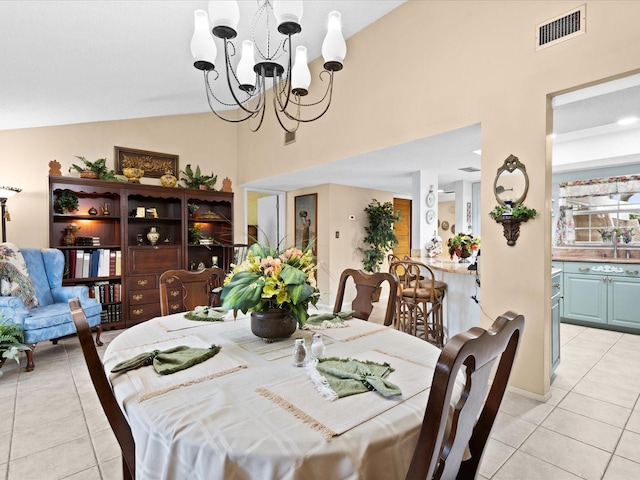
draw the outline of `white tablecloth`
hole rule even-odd
[[[266,479],[385,479],[404,478],[409,465],[426,405],[431,379],[440,351],[426,342],[388,327],[343,341],[329,340],[326,349],[327,356],[348,357],[372,351],[403,359],[390,365],[398,369],[387,378],[392,382],[407,375],[399,370],[410,365],[423,390],[410,398],[391,400],[388,409],[339,435],[329,439],[321,432],[257,391],[305,373],[304,368],[293,366],[291,354],[274,355],[274,348],[267,349],[268,353],[253,351],[246,342],[236,342],[243,330],[250,331],[248,317],[232,321],[207,323],[182,331],[166,331],[173,321],[183,326],[182,313],[139,324],[120,334],[107,348],[104,358],[105,369],[112,382],[116,396],[129,419],[136,445],[137,479],[157,480],[162,479]],[[109,372],[126,351],[136,347],[167,341],[183,334],[187,345],[194,336],[209,344],[214,343],[222,346],[221,352],[244,368],[230,370],[225,374],[183,383],[180,376],[187,376],[190,369],[173,374],[177,386],[161,394],[145,398],[137,382],[132,380],[135,375],[154,375],[152,367],[143,367],[144,372],[114,375]],[[379,393],[369,392],[359,395],[359,407],[364,413]],[[412,390],[405,379],[399,385],[403,392]],[[351,320],[353,326],[344,328],[357,330],[362,321]],[[203,363],[215,368],[216,356]],[[334,409],[341,409],[341,398],[332,403]],[[310,404],[305,414],[314,415]]]

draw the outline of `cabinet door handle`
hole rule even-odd
[[[142,309],[135,309],[131,312],[135,315],[138,316],[143,314],[144,312],[144,310]]]
[[[137,283],[140,286],[144,286],[149,282],[146,280],[138,280]]]
[[[630,275],[638,275],[639,271],[637,270],[627,270],[624,272]]]
[[[579,267],[579,269],[577,269],[581,272],[586,272],[590,271],[590,267]]]
[[[561,284],[560,286],[560,283],[555,283],[557,284],[553,284],[553,288],[560,288]]]
[[[143,299],[143,295],[141,294],[134,294],[132,298],[137,301],[139,301],[139,300]]]

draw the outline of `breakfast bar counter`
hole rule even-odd
[[[437,257],[433,258],[421,256],[419,257],[411,257],[411,259],[425,264],[433,270],[435,279],[447,283],[447,291],[445,295],[443,320],[445,332],[445,341],[459,333],[475,326],[480,326],[480,294],[479,277],[477,277],[477,270],[469,270],[470,263],[460,263],[457,259],[451,260],[447,257]]]

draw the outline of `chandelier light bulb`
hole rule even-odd
[[[304,96],[308,94],[308,90],[311,80],[311,74],[308,67],[307,50],[305,46],[298,46],[296,49],[296,53],[295,62],[292,71],[292,90],[295,95]]]
[[[328,70],[335,71],[342,69],[343,60],[346,55],[346,43],[342,34],[341,27],[341,14],[336,11],[331,11],[328,17],[328,30],[322,46],[322,54],[325,61],[324,67]]]
[[[229,39],[237,37],[237,29],[239,21],[239,8],[236,0],[210,0],[208,7],[209,15],[213,25],[213,32],[216,37]]]
[[[242,52],[240,60],[237,67],[237,76],[240,84],[239,88],[245,91],[251,92],[255,88],[256,76],[254,69],[255,64],[254,53],[254,46],[252,41],[244,40],[242,46]]]
[[[300,22],[302,17],[303,9],[302,0],[273,0],[273,9],[278,25],[278,31],[284,35],[298,33],[301,31]]]
[[[293,47],[292,37],[303,30],[300,23],[303,11],[302,0],[257,0],[258,7],[254,14],[249,39],[241,43],[233,41],[238,37],[239,3],[235,0],[210,0],[208,14],[201,10],[195,12],[195,29],[190,48],[195,59],[194,67],[202,71],[207,99],[211,111],[221,120],[233,123],[247,122],[252,131],[258,131],[263,123],[267,107],[271,102],[278,123],[288,133],[294,133],[301,124],[318,120],[327,112],[331,104],[334,81],[334,73],[342,69],[347,46],[341,31],[341,14],[335,10],[329,14],[328,31],[322,47],[322,53],[325,60],[324,67],[319,76],[325,81],[319,92],[313,92],[315,99],[301,98],[310,94],[311,73],[308,65],[307,50],[304,46]],[[270,33],[275,17],[279,34],[268,34],[265,43],[260,26]],[[223,56],[217,69],[214,64],[221,39]],[[232,100],[222,99],[219,93],[231,95]],[[266,101],[270,89],[273,102]]]
[[[201,70],[210,70],[214,69],[215,61],[217,53],[217,48],[209,30],[210,26],[207,14],[204,10],[195,10],[194,15],[195,25],[194,32],[190,45],[191,53],[194,59],[194,66]]]

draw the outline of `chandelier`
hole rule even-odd
[[[327,34],[322,45],[324,68],[318,77],[327,87],[318,100],[305,102],[304,97],[308,96],[311,77],[307,62],[307,51],[305,46],[297,46],[295,50],[295,62],[292,62],[292,36],[302,31],[300,20],[303,9],[302,0],[258,0],[258,8],[253,19],[250,40],[243,40],[240,59],[235,68],[231,64],[238,51],[232,41],[238,34],[239,8],[236,0],[210,0],[208,8],[209,14],[203,10],[195,10],[195,28],[191,43],[191,52],[194,58],[194,67],[203,72],[208,103],[213,113],[223,120],[235,123],[254,120],[248,124],[253,132],[261,127],[265,114],[267,82],[271,79],[274,111],[280,126],[289,133],[296,132],[301,122],[314,122],[326,113],[331,103],[334,73],[343,68],[343,60],[346,54],[346,44],[341,32],[340,13],[336,11],[329,12]],[[211,33],[224,43],[224,76],[216,66],[217,48]],[[222,100],[213,92],[212,83],[225,83],[225,76],[230,98]],[[237,109],[237,117],[227,117],[220,112],[226,107]],[[257,41],[257,29],[264,25],[266,38],[263,44]],[[272,16],[276,19],[279,35],[271,33]],[[254,53],[260,58],[256,63]]]

